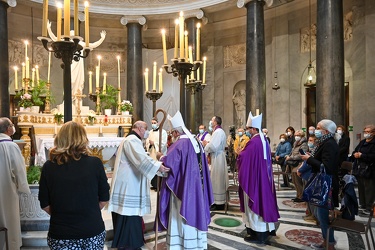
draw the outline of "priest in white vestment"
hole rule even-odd
[[[166,156],[162,156],[161,160],[165,166],[171,168],[167,177],[163,179],[160,192],[159,215],[159,230],[167,230],[167,238],[166,238],[168,249],[180,250],[189,249],[207,249],[207,236],[208,226],[211,220],[210,213],[210,206],[213,202],[213,198],[212,189],[207,161],[202,145],[196,139],[185,126],[180,112],[177,112],[175,116],[170,119],[173,128],[172,135],[177,139],[169,148]]]
[[[211,161],[211,178],[214,196],[214,204],[211,208],[211,210],[224,210],[224,207],[226,199],[226,191],[229,184],[225,152],[226,140],[226,136],[224,131],[221,127],[222,121],[221,117],[215,115],[210,122],[214,130],[211,139],[209,143],[203,141],[203,143],[206,154],[209,154]]]
[[[0,194],[0,227],[7,227],[8,233],[9,249],[20,249],[22,245],[20,219],[19,197],[18,194],[20,192],[30,194],[30,191],[26,176],[26,168],[23,156],[22,155],[20,149],[17,144],[13,142],[10,136],[15,133],[15,128],[13,123],[8,118],[2,117],[0,120]],[[0,250],[5,249],[5,242],[4,233],[0,233]]]
[[[151,213],[150,187],[149,182],[155,175],[159,171],[163,173],[170,171],[162,163],[155,160],[148,156],[143,147],[142,139],[146,139],[148,136],[147,124],[142,121],[138,121],[133,124],[132,130],[123,141],[118,149],[114,166],[113,177],[111,185],[110,198],[108,210],[112,212],[112,218],[114,230],[114,237],[112,243],[112,248],[123,248],[138,249],[144,245],[143,236],[142,216]]]

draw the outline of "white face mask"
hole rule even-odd
[[[285,134],[288,136],[292,135],[291,134],[291,132],[289,131]]]
[[[314,134],[314,130],[309,130],[309,134],[312,135]]]
[[[284,141],[285,143],[285,139],[283,138],[281,138],[280,141],[281,142],[283,143]]]
[[[300,141],[301,139],[301,137],[299,136],[295,136],[295,141]]]
[[[343,134],[343,132],[340,128],[340,130],[337,130],[337,133],[341,135]]]
[[[149,137],[149,132],[150,131],[146,130],[145,131],[143,138],[146,139]]]
[[[364,138],[366,139],[370,139],[372,136],[372,134],[368,133],[364,133]]]
[[[13,129],[12,135],[14,135],[16,131],[15,126],[12,126],[12,131]]]

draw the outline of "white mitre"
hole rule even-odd
[[[181,127],[183,131],[184,131],[186,135],[190,140],[193,146],[196,153],[198,153],[200,152],[200,148],[198,143],[196,139],[195,138],[186,127],[183,120],[181,113],[178,110],[177,112],[172,118],[169,114],[168,117],[168,118],[171,123],[173,129],[175,129],[179,127]]]
[[[247,127],[251,127],[259,129],[259,131],[261,131],[262,123],[262,114],[256,115],[258,116],[253,116],[250,110],[248,118],[246,125]],[[267,159],[266,142],[263,133],[259,133],[259,135],[261,139],[263,147],[264,159]]]

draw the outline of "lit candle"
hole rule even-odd
[[[29,72],[29,59],[27,56],[26,61],[26,78],[29,78],[30,77]]]
[[[17,71],[18,73],[18,67],[16,66],[14,66],[15,80],[14,79],[15,83],[15,90],[18,90],[18,76]]]
[[[48,0],[44,0],[43,3],[43,12],[42,29],[42,35],[43,37],[47,37],[47,28],[48,12]]]
[[[70,0],[64,0],[64,36],[70,36]]]
[[[39,78],[40,80],[39,75],[39,66],[37,65],[35,66],[36,74],[36,81],[39,86]]]
[[[21,79],[23,83],[23,79],[25,78],[25,63],[22,63],[22,79]],[[24,87],[23,85],[22,87]]]
[[[159,92],[163,92],[163,87],[162,76],[163,70],[164,69],[160,68],[159,73]]]
[[[118,66],[118,88],[120,89],[121,88],[120,79],[120,56],[117,56]]]
[[[25,63],[27,61],[28,55],[28,48],[27,50],[28,45],[28,41],[26,39],[24,43],[25,45]]]
[[[31,78],[32,83],[32,87],[35,87],[35,68],[32,68],[32,80]]]
[[[91,71],[89,71],[89,94],[92,94],[92,76],[93,72]]]
[[[147,67],[145,70],[144,76],[145,74],[145,90],[147,93],[148,89],[148,71],[149,71]]]
[[[50,76],[51,62],[51,56],[52,52],[50,51],[49,50],[49,55],[48,66],[47,81],[49,84],[50,82]]]
[[[104,72],[103,75],[104,76],[103,83],[103,94],[106,94],[106,81],[107,73]]]
[[[197,25],[196,46],[196,60],[199,61],[200,59],[200,29],[201,25],[199,22]]]
[[[61,39],[61,33],[62,17],[62,7],[61,3],[57,3],[57,41],[60,41]]]
[[[179,34],[180,50],[180,58],[184,58],[184,20],[183,13],[181,10],[179,18]]]
[[[190,60],[189,59],[188,56],[189,58],[188,51],[188,32],[186,31],[184,32],[184,36],[185,46],[184,44],[185,48],[185,53],[186,61]]]
[[[205,84],[206,80],[206,62],[207,58],[205,57],[203,57],[203,70],[202,83]]]
[[[74,34],[75,36],[79,36],[79,26],[78,11],[78,0],[74,0]]]
[[[99,88],[99,66],[96,66],[96,88]]]
[[[85,37],[86,47],[89,47],[89,13],[88,9],[89,5],[88,1],[85,1],[84,5],[85,7],[84,11],[85,15]]]
[[[174,51],[174,58],[178,58],[178,42],[179,30],[178,26],[179,24],[179,20],[177,19],[175,19],[175,42],[174,46],[175,44]]]
[[[157,64],[158,63],[154,62],[153,67],[153,86],[152,90],[155,90],[156,92],[156,80],[157,72],[156,74],[157,70]]]
[[[167,62],[167,57],[166,42],[165,29],[162,29],[162,38],[163,54],[164,63],[166,66]]]

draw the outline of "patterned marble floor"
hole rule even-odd
[[[246,232],[238,206],[238,202],[234,195],[234,201],[229,208],[227,214],[222,211],[216,211],[211,213],[211,222],[208,233],[208,249],[211,250],[221,249],[226,250],[239,249],[243,250],[248,249],[311,249],[310,244],[322,241],[320,228],[312,222],[305,222],[302,218],[305,214],[305,203],[293,203],[290,199],[295,198],[296,192],[290,188],[281,188],[277,193],[277,198],[280,216],[278,228],[275,236],[270,238],[269,243],[265,245],[255,244],[245,242],[243,238]],[[336,249],[342,250],[347,249],[354,250],[367,249],[364,244],[366,236],[357,234],[335,231],[335,238],[337,242]],[[217,225],[214,221],[221,218],[231,218],[239,221],[240,226],[232,227],[225,227]],[[155,244],[155,236],[153,232],[145,233],[146,245],[141,249],[146,250],[153,249]],[[111,231],[112,227],[111,218],[109,212],[103,211],[103,215],[107,230]],[[153,214],[144,217],[146,227],[150,228],[154,221],[155,211],[155,207],[153,207]],[[160,233],[158,237],[158,249],[166,249],[165,244],[165,233]],[[152,200],[152,204],[156,204],[156,192],[151,191]],[[356,216],[356,221],[366,221],[368,217],[360,216]],[[22,249],[49,249],[45,247],[22,247]],[[106,248],[110,249],[111,243],[109,240],[106,244]],[[375,222],[373,222],[373,231],[375,234]],[[277,177],[274,178],[277,186]]]

